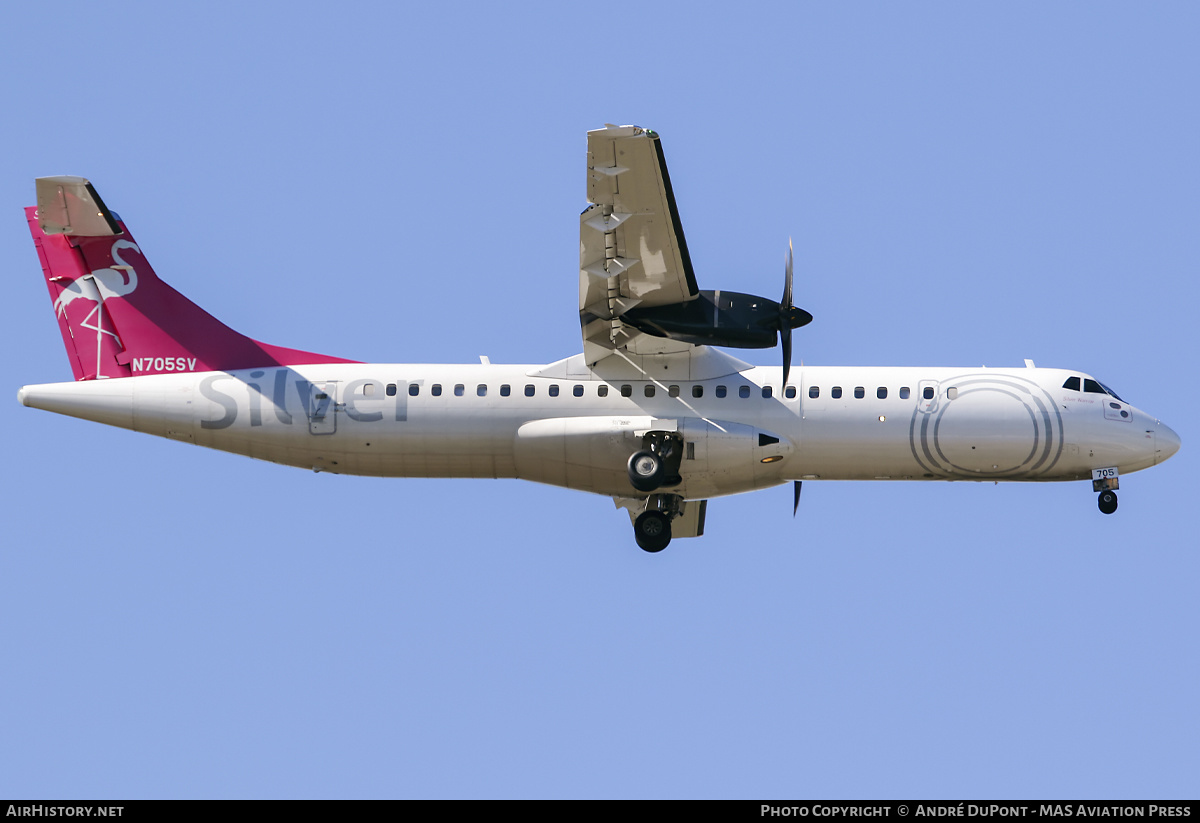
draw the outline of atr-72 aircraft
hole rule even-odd
[[[1034,368],[899,368],[790,366],[792,331],[813,319],[792,302],[792,258],[789,246],[782,300],[698,287],[657,133],[632,125],[588,132],[587,207],[580,216],[579,307],[584,352],[548,365],[439,365],[369,364],[260,343],[228,328],[157,277],[131,233],[82,177],[50,177],[37,180],[37,205],[26,212],[76,382],[25,386],[18,399],[28,406],[315,471],[382,476],[521,478],[609,496],[631,516],[638,546],[660,552],[674,538],[702,535],[708,499],[793,482],[797,505],[804,479],[1054,481],[1092,479],[1103,513],[1116,511],[1119,475],[1156,465],[1177,452],[1181,440],[1167,425],[1130,405],[1093,377],[1075,370]],[[779,342],[783,367],[752,367],[713,347],[773,347]]]

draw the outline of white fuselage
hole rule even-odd
[[[652,362],[607,368],[603,375],[586,367],[579,356],[549,366],[364,364],[277,367],[231,372],[182,373],[24,387],[19,398],[26,405],[283,464],[327,472],[381,476],[521,478],[619,497],[634,496],[624,465],[647,430],[678,431],[685,445],[680,484],[669,490],[689,500],[727,495],[801,479],[905,479],[1047,481],[1087,479],[1095,468],[1114,467],[1127,474],[1165,460],[1178,448],[1178,437],[1160,422],[1112,396],[1064,389],[1064,380],[1077,372],[1055,369],[804,367],[793,369],[788,388],[780,388],[781,369],[749,366],[711,351],[681,366],[664,360],[660,378]]]

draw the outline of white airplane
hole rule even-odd
[[[708,499],[793,482],[797,506],[803,480],[1093,481],[1101,512],[1116,511],[1119,476],[1163,462],[1180,448],[1180,439],[1167,425],[1130,405],[1093,377],[1078,371],[1041,368],[949,368],[791,367],[791,331],[813,319],[792,304],[792,255],[788,250],[782,301],[727,291],[701,291],[697,284],[657,133],[629,125],[588,132],[587,207],[580,216],[579,307],[584,352],[548,365],[446,365],[367,364],[259,343],[228,328],[158,278],[126,227],[82,177],[37,179],[37,204],[26,212],[76,381],[22,387],[17,396],[24,405],[319,472],[402,477],[521,478],[609,496],[630,514],[638,546],[654,553],[676,538],[702,535]],[[753,367],[712,347],[770,347],[782,343],[783,367]]]

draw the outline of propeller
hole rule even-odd
[[[812,320],[811,314],[803,310],[796,310],[793,304],[793,244],[790,237],[785,264],[785,285],[779,311],[780,318],[779,329],[783,360],[783,377],[781,391],[786,388],[790,371],[792,352],[792,329],[805,325]],[[796,480],[794,486],[793,518],[797,515],[802,489],[802,481]]]
[[[803,309],[796,309],[793,303],[793,241],[789,238],[789,244],[785,262],[785,283],[783,295],[779,305],[779,330],[783,361],[783,387],[787,386],[792,356],[792,330],[805,325],[813,320],[812,315]]]

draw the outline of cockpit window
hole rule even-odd
[[[1082,378],[1082,391],[1087,393],[1106,394],[1111,396],[1119,401],[1124,402],[1113,390],[1096,380],[1089,378]],[[1081,378],[1078,376],[1071,376],[1063,383],[1063,388],[1076,391],[1081,391]]]
[[[1093,395],[1108,395],[1111,397],[1115,397],[1123,403],[1120,396],[1098,380],[1094,380],[1089,377],[1084,377],[1084,391],[1089,392]],[[1073,391],[1079,391],[1079,377],[1068,377],[1067,382],[1062,384],[1062,389],[1069,389]]]

